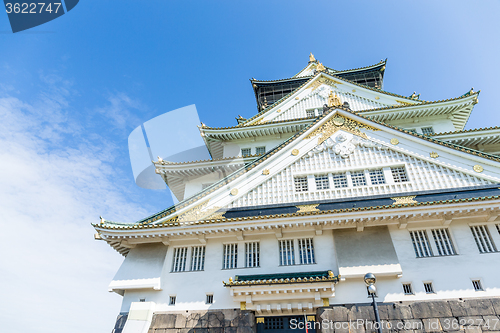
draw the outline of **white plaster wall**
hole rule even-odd
[[[468,220],[451,222],[450,231],[458,255],[445,257],[416,258],[408,230],[389,226],[391,236],[403,273],[402,277],[379,277],[377,283],[379,301],[390,302],[474,297],[500,297],[500,264],[500,253],[480,254],[469,229]],[[258,235],[247,237],[245,241],[261,240],[261,266],[257,268],[243,268],[222,270],[223,243],[237,242],[236,238],[207,239],[205,270],[200,272],[187,272],[171,273],[173,251],[171,245],[168,250],[162,277],[162,291],[143,290],[125,291],[121,312],[127,312],[131,303],[143,298],[156,303],[156,311],[175,311],[232,308],[239,308],[239,303],[233,301],[228,288],[223,287],[222,282],[236,275],[332,270],[338,275],[333,234],[335,230],[324,230],[322,235],[316,235],[311,231],[283,234],[284,238],[299,238],[312,236],[314,241],[316,264],[309,265],[279,266],[278,255],[278,241],[274,235]],[[335,297],[330,299],[331,304],[367,303],[369,300],[364,283],[360,277],[339,282],[336,286]],[[490,231],[496,245],[500,248],[500,236],[493,223],[489,223]],[[412,282],[415,295],[407,296],[403,294],[402,283]],[[485,291],[475,292],[470,279],[481,279]],[[424,291],[423,281],[432,281],[436,294],[426,294]],[[205,304],[206,293],[214,293],[214,304],[210,305]],[[169,295],[177,295],[177,305],[168,306]],[[439,225],[422,223],[421,227],[439,227]],[[240,247],[239,255],[243,255],[244,248]],[[371,253],[365,253],[368,258]]]
[[[256,147],[260,147],[265,146],[267,152],[271,150],[278,145],[285,141],[296,133],[287,133],[279,136],[259,137],[253,139],[241,140],[235,140],[228,142],[224,143],[224,158],[230,157],[241,156],[241,148],[252,148],[252,155],[256,153]]]
[[[219,172],[213,172],[213,173],[200,177],[188,179],[185,184],[185,191],[184,198],[187,198],[201,191],[202,189],[202,185],[205,184],[209,184],[214,183],[218,181],[227,175],[223,174]]]
[[[416,129],[417,133],[422,134],[421,128],[426,127],[433,127],[435,133],[442,133],[444,132],[455,131],[456,129],[451,120],[447,118],[438,118],[427,117],[423,118],[414,118],[395,121],[387,121],[388,124],[392,125],[397,126],[404,129]]]

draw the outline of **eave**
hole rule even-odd
[[[460,145],[480,149],[487,145],[493,145],[500,144],[500,127],[489,127],[491,128],[473,129],[462,131],[439,133],[432,135],[433,138]]]

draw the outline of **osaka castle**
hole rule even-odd
[[[415,93],[404,96],[382,90],[386,61],[358,69],[335,70],[325,66],[311,54],[306,67],[290,78],[269,81],[251,80],[257,106],[254,116],[246,119],[238,115],[233,127],[210,127],[218,124],[200,124],[199,130],[212,159],[187,162],[171,162],[160,157],[153,161],[157,176],[162,178],[179,202],[171,207],[132,223],[114,222],[103,218],[94,225],[96,239],[104,241],[125,258],[108,290],[124,297],[113,332],[267,333],[306,332],[371,332],[374,319],[371,296],[363,279],[366,272],[376,275],[376,299],[381,320],[391,324],[392,330],[463,331],[471,327],[478,331],[500,331],[500,128],[464,129],[480,93],[470,90],[451,99],[424,101]]]

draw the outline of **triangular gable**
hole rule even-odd
[[[275,103],[271,108],[252,118],[243,124],[244,127],[255,123],[297,118],[303,118],[307,109],[321,107],[327,99],[331,90],[339,96],[342,102],[348,102],[351,109],[356,111],[394,106],[420,104],[421,101],[412,100],[406,97],[361,85],[349,81],[323,72],[318,74],[285,98]]]
[[[369,196],[377,193],[397,196],[409,192],[483,185],[500,182],[500,165],[498,161],[448,147],[444,145],[365,118],[341,109],[337,109],[324,115],[304,130],[254,162],[217,183],[196,197],[185,200],[176,209],[163,212],[147,219],[144,223],[160,223],[173,220],[184,223],[210,217],[215,218],[220,211],[231,207],[244,207],[258,204],[258,196],[266,198],[273,203],[321,200],[321,194],[307,195],[295,193],[294,177],[320,173],[332,173],[404,166],[407,171],[410,182],[392,183],[390,188],[377,190],[364,186],[363,189],[344,193],[345,197],[359,196]]]

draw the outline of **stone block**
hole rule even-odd
[[[256,326],[238,326],[236,332],[237,333],[255,333],[256,331]]]
[[[405,305],[399,304],[393,303],[395,304],[382,304],[378,306],[381,320],[408,319],[413,319],[412,311],[409,305]]]
[[[483,322],[483,317],[481,316],[467,316],[465,317],[458,317],[458,321],[459,325],[466,327],[467,326],[481,326],[481,325]]]
[[[439,318],[440,323],[443,330],[444,331],[448,332],[460,330],[461,328],[457,318],[455,317],[446,317],[442,318]]]
[[[208,328],[189,328],[188,333],[208,333]]]
[[[382,319],[383,328],[383,332],[392,332],[403,331],[404,326],[404,322],[401,320],[386,320]]]
[[[193,312],[188,314],[185,327],[188,328],[207,328],[208,324],[208,316],[206,311],[201,311],[199,312]]]
[[[496,313],[496,315],[499,315],[500,317],[500,298],[491,298],[490,300],[492,303],[492,305]]]
[[[255,326],[255,316],[253,312],[251,311],[240,311],[236,316],[231,322],[231,326],[236,327],[251,327]]]
[[[426,318],[447,317],[452,317],[452,312],[448,302],[444,301],[429,301],[427,302],[416,302],[410,305],[413,314],[413,318],[420,319]]]
[[[424,329],[422,320],[418,319],[405,319],[407,320],[403,320],[404,326],[403,330],[412,330],[423,331]]]
[[[208,333],[224,333],[224,327],[209,327],[208,329]]]
[[[322,319],[320,320],[326,319],[329,321],[341,321],[343,322],[348,321],[348,314],[349,310],[344,306],[334,306],[331,308],[325,309],[321,309],[323,310],[321,314],[317,317]]]
[[[422,319],[422,320],[424,327],[424,331],[427,332],[439,332],[443,331],[442,327],[438,318],[425,318],[427,319]]]
[[[495,331],[500,330],[500,316],[483,316],[482,330],[485,331]]]
[[[345,322],[335,322],[333,326],[333,329],[334,333],[348,333],[350,332],[349,323],[348,321],[343,321]]]
[[[452,312],[452,316],[457,317],[466,316],[468,315],[465,303],[464,301],[448,301],[448,303]]]
[[[224,333],[237,333],[237,327],[230,327],[226,326],[224,329]]]
[[[186,324],[187,318],[184,314],[176,314],[175,322],[174,327],[178,329],[182,329],[186,328]]]
[[[364,320],[375,320],[375,318],[373,308],[371,305],[360,305],[358,306],[354,305],[349,309],[348,314],[348,320],[351,321],[355,321],[359,319]]]
[[[474,326],[467,326],[466,328],[465,326],[464,332],[467,333],[482,333],[482,331],[480,327]]]
[[[175,328],[175,322],[177,315],[175,314],[159,313],[153,315],[152,322],[150,327],[153,328],[158,329]]]
[[[212,312],[208,312],[208,328],[221,328],[225,327],[225,321],[224,314],[220,311],[214,311]]]
[[[495,315],[496,313],[492,303],[490,299],[467,299],[469,300],[465,300],[465,303],[467,311],[468,316],[485,315]]]

